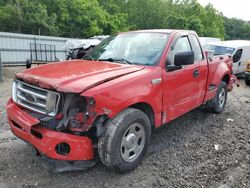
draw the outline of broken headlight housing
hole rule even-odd
[[[73,95],[71,94],[65,98],[64,111],[64,117],[66,114],[66,118],[63,118],[65,122],[66,119],[66,124],[65,128],[66,128],[72,131],[82,132],[87,130],[90,126],[92,123],[93,118],[96,116],[95,107],[96,103],[93,97],[86,97],[78,95]]]

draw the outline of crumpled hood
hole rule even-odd
[[[44,88],[49,89],[56,89],[54,90],[70,93],[80,93],[84,91],[100,84],[104,82],[109,81],[127,74],[135,72],[143,69],[143,66],[131,65],[114,63],[82,60],[75,60],[71,61],[68,61],[53,63],[29,69],[17,74],[16,77],[28,83]]]

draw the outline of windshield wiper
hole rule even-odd
[[[108,61],[112,62],[121,61],[126,64],[133,64],[133,63],[123,58],[109,58],[105,59],[98,59],[98,61]]]

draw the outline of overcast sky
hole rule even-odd
[[[213,4],[214,7],[218,10],[223,13],[223,15],[230,18],[234,17],[242,19],[248,21],[250,21],[250,1],[248,0],[198,0],[202,5],[206,5],[209,3]]]

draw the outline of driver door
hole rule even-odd
[[[164,111],[167,115],[167,122],[176,118],[196,107],[199,105],[198,89],[199,69],[199,63],[195,63],[190,65],[185,66],[181,69],[170,72],[164,69],[163,76],[163,105]],[[190,51],[192,50],[190,42],[187,35],[178,38],[175,42],[174,45],[170,50],[168,54],[166,63],[170,65],[174,65],[174,58],[177,53]]]

